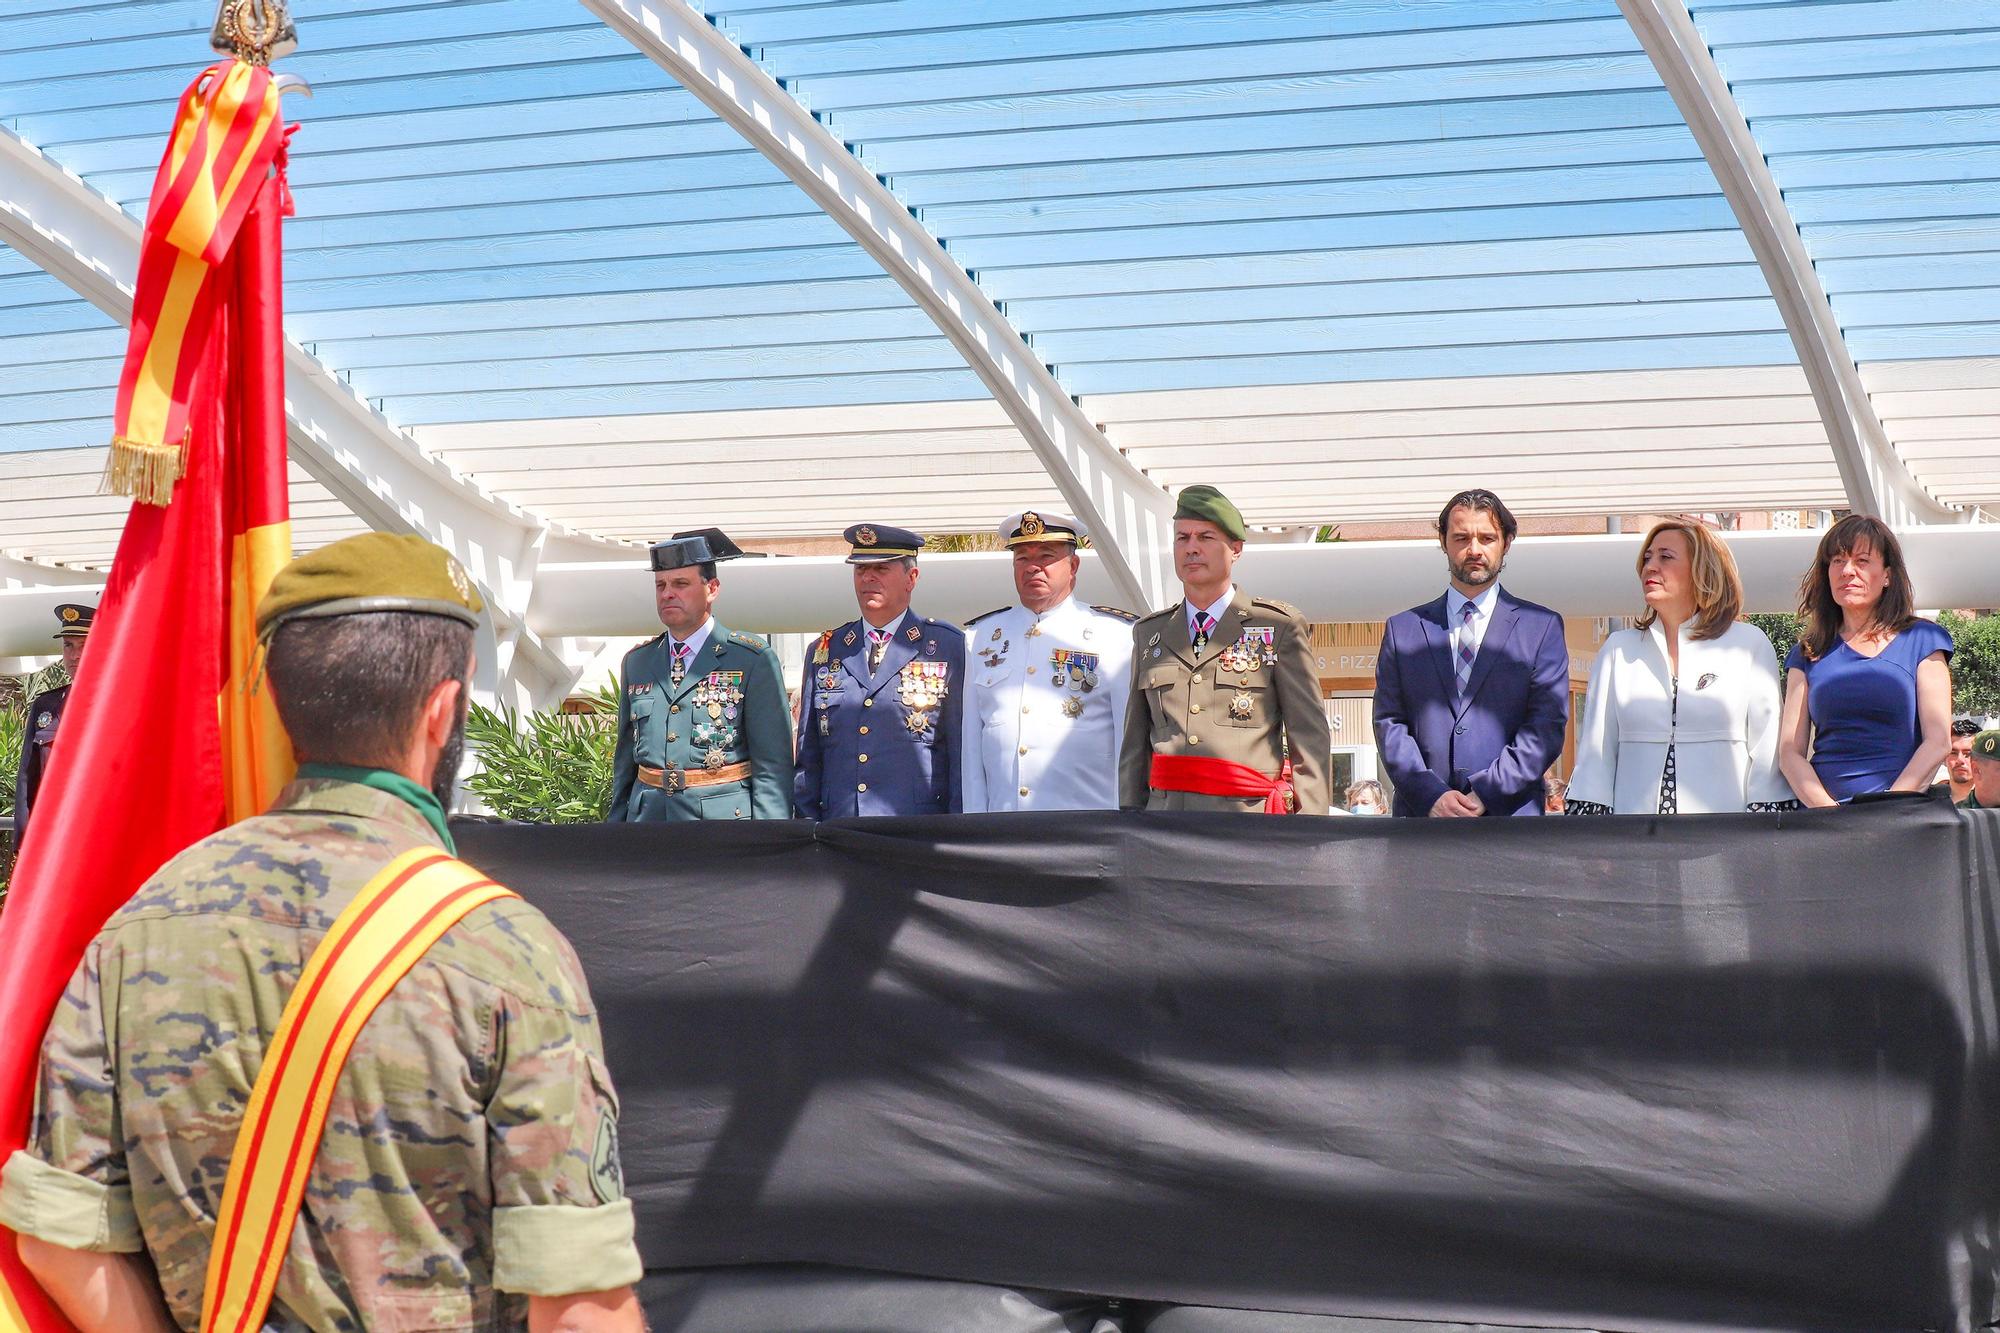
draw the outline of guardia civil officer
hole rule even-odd
[[[1134,624],[1133,680],[1120,761],[1120,806],[1127,809],[1282,811],[1322,814],[1330,807],[1330,731],[1313,663],[1308,624],[1295,608],[1281,601],[1253,597],[1232,583],[1233,569],[1249,534],[1239,510],[1215,488],[1202,484],[1179,492],[1174,523],[1175,567],[1185,590],[1182,602]],[[1281,778],[1289,763],[1294,799],[1284,801]]]
[[[199,841],[156,873],[89,943],[43,1038],[34,1127],[0,1174],[0,1222],[20,1235],[20,1258],[82,1333],[151,1333],[199,1327],[233,1148],[301,972],[340,916],[393,862],[452,851],[442,800],[457,770],[481,599],[451,555],[419,538],[374,532],[331,544],[280,571],[256,613],[268,654],[265,680],[302,767],[268,810]],[[556,1328],[638,1333],[643,1323],[631,1286],[642,1272],[617,1154],[616,1106],[595,1009],[573,950],[535,907],[511,895],[477,905],[448,927],[375,1006],[330,1083],[328,1115],[316,1151],[265,1165],[304,1170],[307,1204],[279,1234],[275,1299],[258,1329]],[[247,1236],[276,1226],[268,1201],[242,1214]]]
[[[610,822],[789,817],[793,775],[791,718],[778,657],[764,640],[720,626],[710,613],[721,589],[717,564],[743,554],[719,529],[683,532],[650,548],[657,612],[667,631],[628,652],[622,664]]]
[[[38,694],[29,701],[26,732],[17,770],[14,807],[15,832],[14,839],[17,851],[23,844],[32,804],[47,773],[58,728],[71,691],[71,683],[65,683]],[[56,608],[62,662],[72,682],[75,677],[87,638],[94,621],[95,609],[87,605],[63,604]]]
[[[1116,808],[1118,759],[1130,682],[1132,612],[1086,604],[1075,596],[1083,526],[1070,515],[1044,509],[1013,514],[997,530],[1010,552],[1019,604],[968,621],[963,803],[966,812]]]
[[[956,626],[919,615],[910,609],[923,537],[913,531],[865,522],[844,530],[860,617],[821,634],[807,655],[802,686],[795,806],[798,817],[817,820],[868,815],[914,815],[959,812],[962,689],[965,665],[965,634]]]

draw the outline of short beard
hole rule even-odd
[[[430,779],[430,790],[444,808],[449,810],[463,753],[464,741],[469,705],[466,682],[462,682],[456,719],[450,736],[441,749]]]
[[[1496,581],[1504,567],[1504,560],[1476,574],[1460,564],[1448,560],[1448,567],[1454,581],[1470,586],[1483,586]]]

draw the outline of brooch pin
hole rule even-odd
[[[1717,677],[1715,673],[1704,673],[1699,679],[1696,685],[1697,690],[1704,690],[1716,681]]]

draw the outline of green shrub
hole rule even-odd
[[[493,710],[474,703],[469,710],[466,734],[479,766],[464,784],[496,815],[504,819],[557,824],[593,823],[605,819],[611,800],[617,696],[609,686],[586,696],[595,711],[579,714],[544,712],[521,717],[512,709]]]
[[[1990,613],[1970,616],[1954,612],[1944,612],[1940,618],[1942,624],[1953,637],[1955,649],[1951,662],[1954,687],[1954,709],[1956,713],[1981,716],[2000,712],[2000,616]]]

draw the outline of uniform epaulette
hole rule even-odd
[[[662,633],[640,643],[628,650],[626,656],[628,657],[634,653],[658,643],[666,637],[665,630]]]
[[[1176,613],[1179,607],[1179,603],[1137,618],[1140,622],[1146,622],[1169,618]]]
[[[950,622],[926,616],[925,621],[926,625],[938,630],[947,631],[963,635],[964,630],[959,626]]]
[[[730,640],[738,645],[760,650],[766,646],[765,642],[753,635],[739,631],[730,631]]]
[[[1257,596],[1253,596],[1251,600],[1254,605],[1273,610],[1287,616],[1296,617],[1301,615],[1300,611],[1294,606],[1281,600]]]
[[[1105,605],[1091,604],[1091,610],[1119,619],[1128,623],[1136,623],[1140,618],[1139,614],[1119,608]]]
[[[999,608],[973,617],[965,622],[967,628],[991,617],[1002,614],[1013,609],[1012,606]]]

